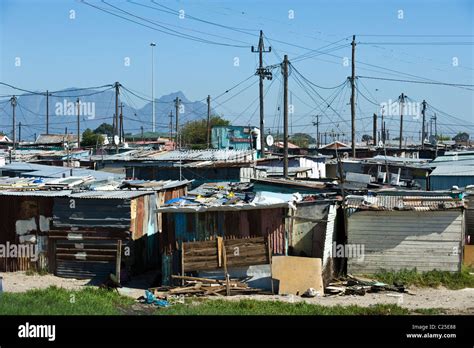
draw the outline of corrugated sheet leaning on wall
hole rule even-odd
[[[348,257],[348,273],[373,273],[381,269],[392,270],[411,269],[415,268],[419,271],[441,270],[454,272],[460,271],[463,239],[463,209],[452,209],[450,210],[426,211],[362,211],[354,212],[348,219],[348,243],[352,246],[360,245],[364,247],[364,254],[362,259]]]

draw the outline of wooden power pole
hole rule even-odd
[[[352,148],[352,157],[356,158],[356,129],[355,98],[355,50],[356,44],[355,39],[355,35],[353,35],[352,44],[351,42],[352,50],[352,58],[351,63],[352,67],[351,70],[351,80],[350,78],[351,86],[351,96],[350,100],[351,108],[351,126]]]
[[[425,126],[426,118],[426,104],[427,104],[425,100],[423,100],[422,105],[422,123],[421,148],[424,149],[424,143],[426,136],[426,130]]]
[[[210,95],[208,95],[207,100],[207,147],[209,150],[210,146],[210,141],[211,129],[210,120],[211,110],[211,106],[210,101],[211,103],[211,99]]]
[[[119,114],[118,107],[119,109],[119,86],[120,86],[119,82],[115,82],[115,106],[114,125],[114,136],[117,135],[118,137],[119,133],[119,126],[118,122]]]
[[[288,177],[288,64],[289,64],[287,55],[284,55],[283,66],[284,90],[283,100],[284,112],[284,151],[284,166],[283,170],[284,178],[287,179]]]
[[[176,127],[175,132],[175,147],[178,147],[179,135],[179,110],[181,101],[182,100],[177,97],[175,99],[175,121]]]
[[[119,137],[119,142],[122,143],[124,142],[124,136],[123,119],[123,103],[120,103],[120,118]]]
[[[259,98],[260,106],[259,104],[260,112],[260,137],[261,157],[264,158],[265,156],[264,121],[264,98],[263,81],[265,78],[270,79],[272,78],[272,73],[263,67],[263,53],[271,52],[271,47],[266,51],[264,47],[263,30],[260,30],[259,42],[257,51],[252,45],[251,50],[253,52],[259,52],[259,66],[256,73],[259,77]]]
[[[49,92],[47,89],[46,94],[46,134],[49,134]]]
[[[373,115],[373,145],[376,146],[377,146],[377,115],[375,112]]]
[[[404,108],[405,96],[403,92],[399,98],[400,112],[400,126],[399,145],[399,149],[402,149],[403,141],[403,110]]]
[[[317,115],[316,116],[316,122],[312,122],[314,123],[312,124],[316,126],[316,148],[318,149],[320,145],[320,141],[319,126],[320,123],[319,118],[321,116]]]
[[[16,116],[15,111],[17,103],[17,99],[16,96],[12,96],[12,97],[10,100],[12,108],[12,132],[13,150],[17,149],[16,148]]]

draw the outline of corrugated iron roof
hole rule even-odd
[[[38,190],[34,190],[36,191],[0,191],[0,196],[16,196],[37,197],[63,197],[67,196],[72,192],[69,190],[53,190],[49,191],[43,190],[44,191]]]
[[[154,191],[130,191],[119,190],[115,191],[95,191],[73,192],[68,196],[72,198],[93,199],[131,199],[150,194],[154,194]]]
[[[455,165],[446,165],[438,166],[434,169],[430,175],[431,176],[474,176],[474,166],[466,165],[459,165],[453,164]]]
[[[209,160],[214,161],[247,161],[252,160],[254,155],[255,151],[251,150],[222,150],[213,149],[209,150],[195,150],[177,151],[179,150],[164,152],[157,155],[152,159],[163,161],[176,161],[180,160],[189,161],[205,161]]]
[[[442,210],[460,208],[464,207],[464,199],[457,199],[450,196],[396,196],[380,195],[378,196],[347,196],[346,201],[346,206],[349,208],[354,208],[364,210],[413,210],[417,211]]]

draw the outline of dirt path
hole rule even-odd
[[[84,280],[65,278],[58,277],[50,274],[44,275],[28,275],[24,272],[6,272],[0,274],[3,278],[3,291],[8,292],[24,292],[31,289],[44,289],[54,285],[55,286],[64,288],[70,290],[79,290],[89,283],[89,280]]]
[[[410,288],[414,295],[387,292],[375,293],[368,293],[363,296],[352,295],[346,296],[332,296],[309,298],[304,298],[296,296],[265,295],[241,296],[234,296],[227,299],[232,300],[238,300],[244,298],[250,298],[260,300],[276,300],[288,302],[298,302],[303,301],[308,303],[328,306],[343,305],[341,306],[356,305],[366,307],[377,304],[397,304],[402,307],[412,310],[419,309],[435,308],[444,309],[446,313],[453,314],[474,314],[474,288],[468,288],[460,290],[452,290],[441,288],[436,289],[428,288]]]
[[[364,296],[353,295],[349,296],[332,296],[309,298],[304,298],[296,296],[266,295],[252,295],[248,296],[240,295],[229,297],[209,297],[209,299],[226,299],[232,301],[243,299],[268,300],[272,301],[297,302],[304,301],[308,303],[328,306],[343,305],[341,306],[356,305],[365,307],[377,304],[395,304],[413,310],[417,309],[438,308],[449,314],[474,314],[474,288],[468,288],[460,290],[450,290],[442,288],[435,289],[429,288],[409,288],[414,295],[387,292],[375,293],[368,293]],[[24,292],[30,289],[44,289],[53,285],[70,290],[79,290],[85,286],[92,284],[87,280],[62,278],[51,275],[27,275],[23,272],[0,273],[3,278],[3,291],[8,292]],[[119,290],[121,294],[135,298],[143,295],[148,279],[144,278],[135,282],[136,286],[123,288]]]

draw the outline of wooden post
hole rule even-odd
[[[223,238],[221,237],[217,237],[217,242],[218,260],[218,266],[219,268],[222,267],[222,260],[223,252],[222,248],[223,244]]]
[[[225,274],[226,288],[226,295],[229,296],[230,296],[230,284],[228,272],[227,267],[227,258],[225,246],[224,242],[222,241],[223,260],[224,270]]]
[[[184,262],[184,242],[182,242],[181,245],[181,276],[184,276],[185,265]],[[182,280],[182,286],[186,285],[185,284],[185,280],[183,278]]]
[[[267,236],[267,241],[268,253],[270,268],[270,272],[271,290],[272,294],[274,294],[274,287],[272,273],[272,251],[270,243],[268,238]]]
[[[119,240],[117,241],[117,245],[116,264],[116,276],[118,284],[120,284],[121,265],[121,256],[122,246],[122,242],[123,241]]]

